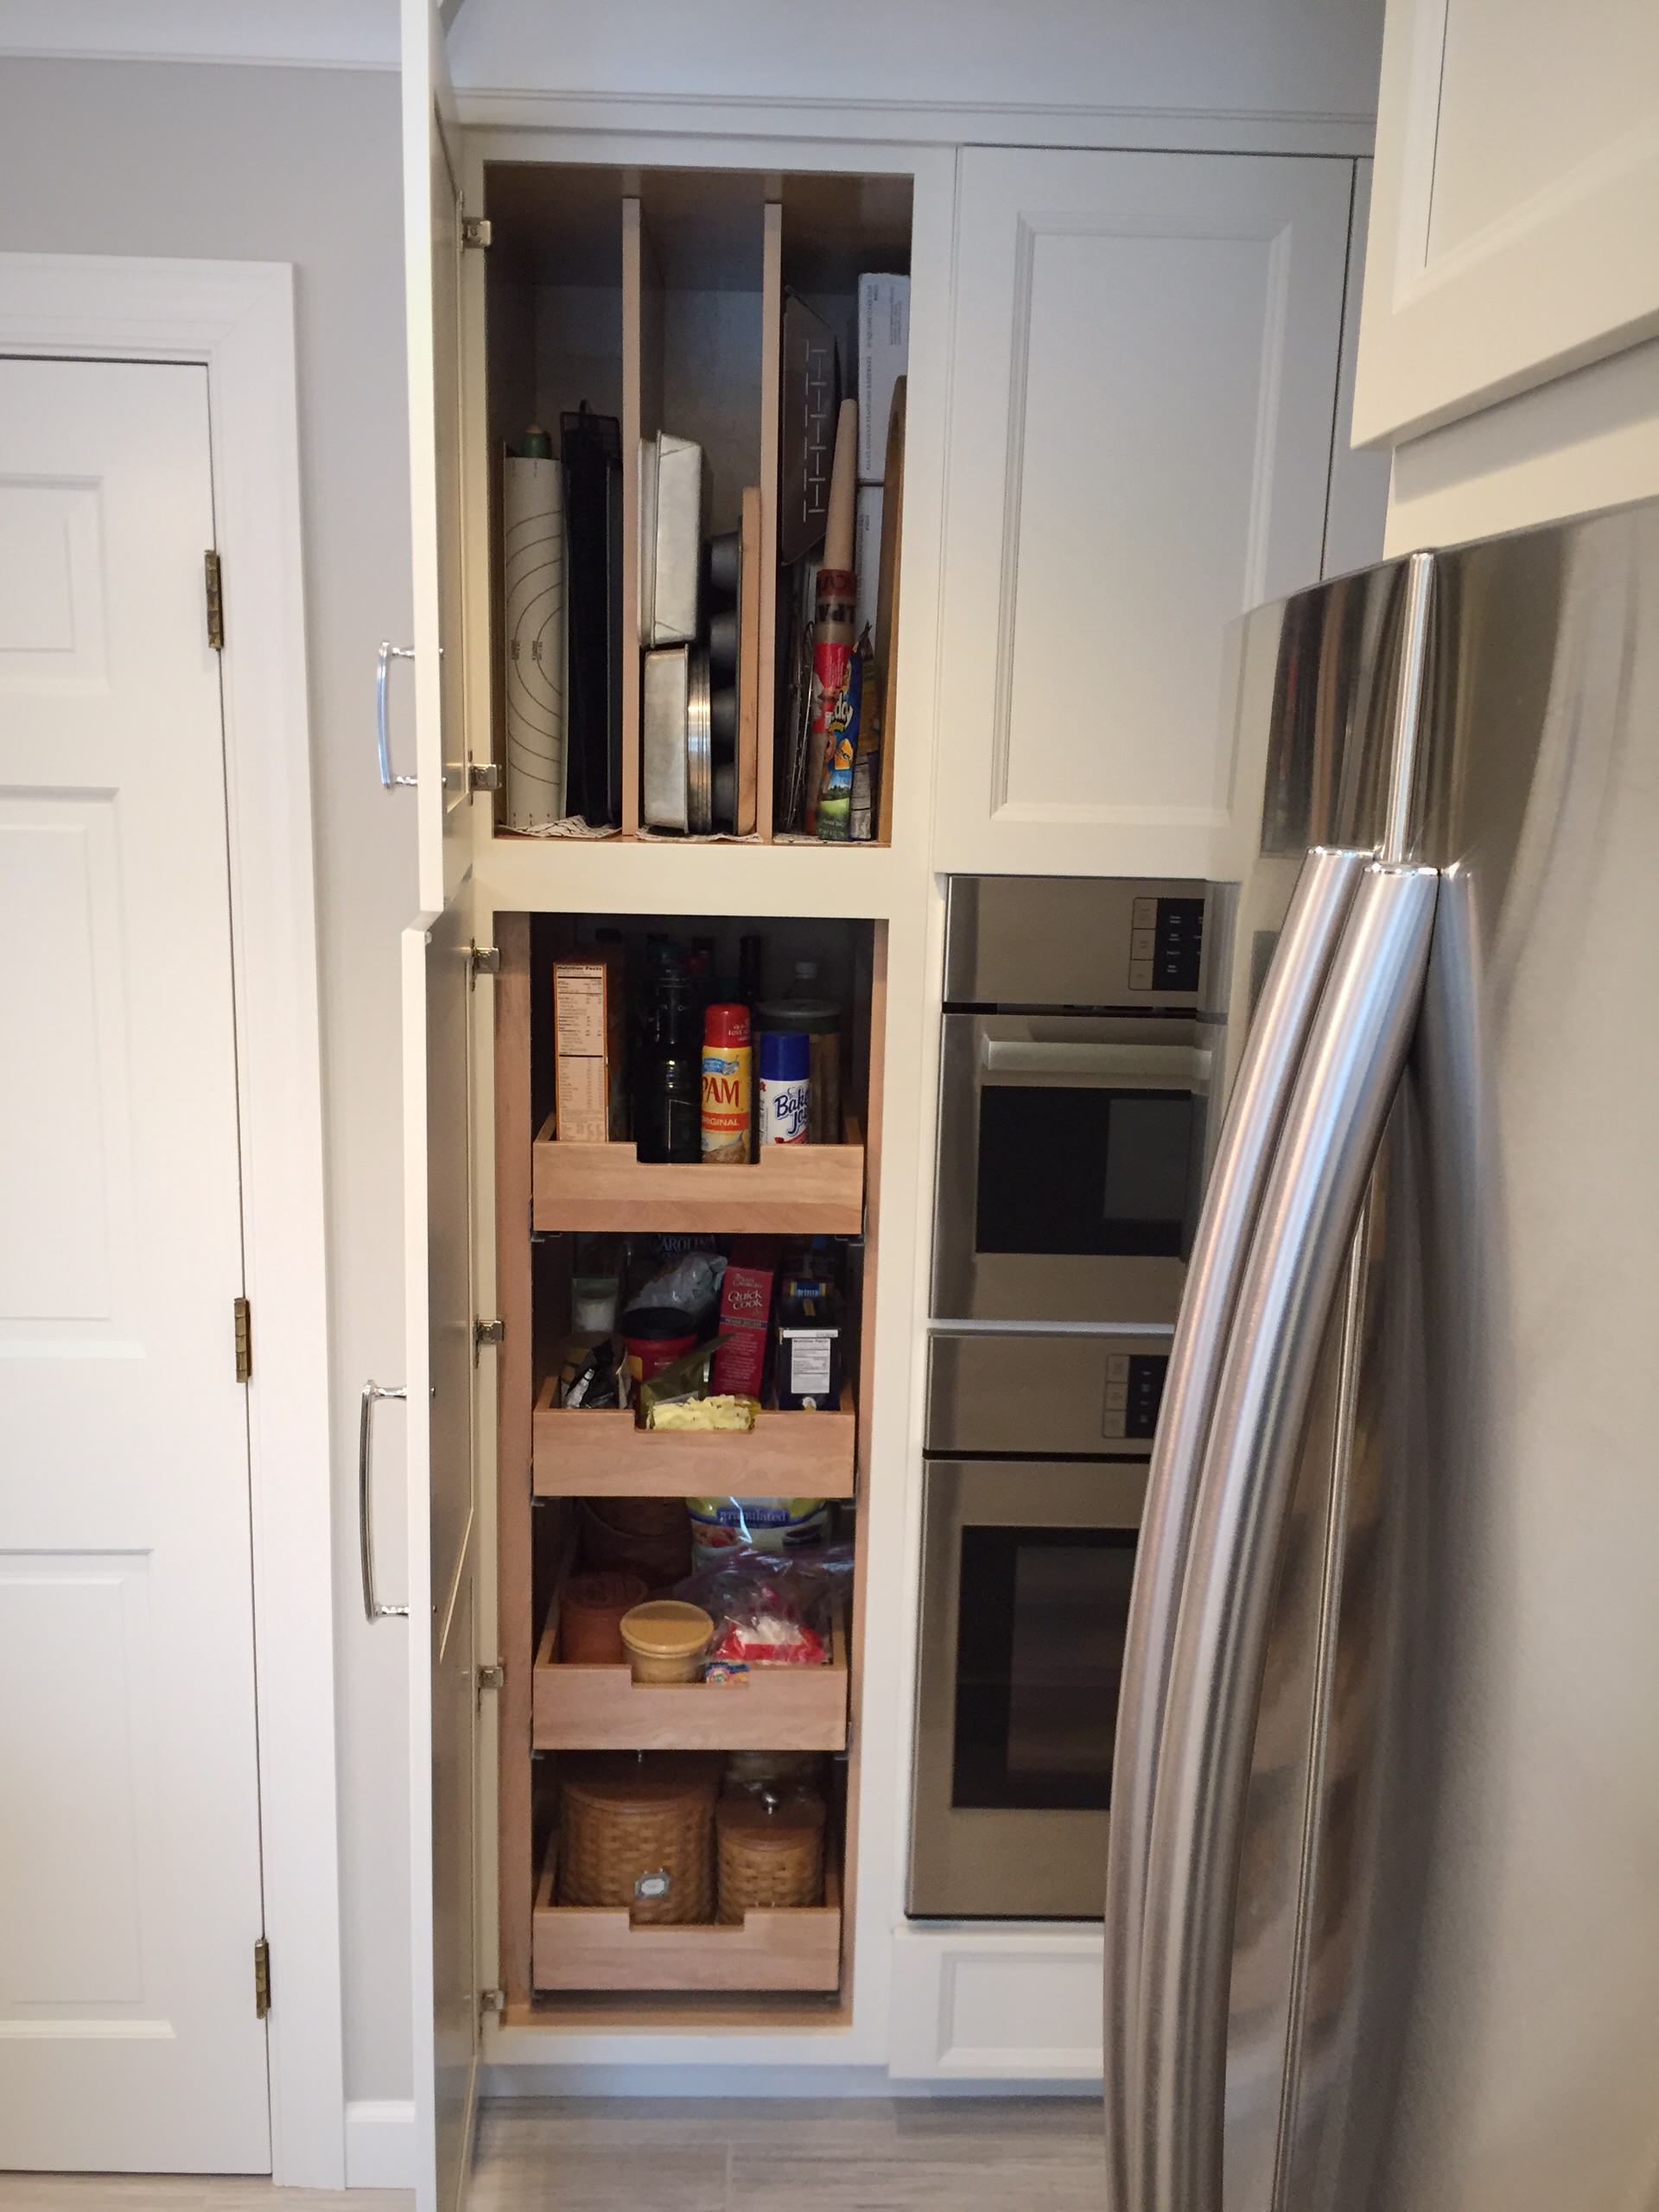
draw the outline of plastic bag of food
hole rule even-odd
[[[628,1310],[664,1307],[678,1309],[698,1321],[710,1314],[716,1305],[728,1261],[722,1254],[699,1250],[684,1253],[649,1279],[628,1304]]]
[[[742,1548],[726,1549],[714,1564],[700,1565],[674,1593],[705,1609],[716,1623],[708,1656],[709,1663],[727,1669],[760,1664],[825,1664],[831,1656],[833,1618],[851,1588],[852,1548],[847,1545],[783,1555]]]
[[[640,1382],[638,1391],[639,1417],[641,1425],[650,1427],[656,1407],[701,1399],[707,1395],[709,1370],[719,1340],[709,1340],[676,1358],[654,1375]]]
[[[698,1565],[739,1547],[772,1554],[823,1546],[830,1534],[829,1502],[820,1497],[702,1497],[688,1498]]]

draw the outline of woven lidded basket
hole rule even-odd
[[[785,1795],[733,1795],[721,1798],[715,1816],[720,1921],[735,1924],[751,1910],[811,1906],[822,1904],[823,1892],[825,1807],[822,1798],[799,1791]]]
[[[568,1905],[626,1909],[632,1921],[643,1924],[705,1923],[713,1921],[712,1831],[721,1763],[717,1754],[669,1753],[644,1756],[624,1752],[569,1756],[561,1761],[559,1903]]]

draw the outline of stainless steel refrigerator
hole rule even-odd
[[[1183,1303],[1150,1479],[1119,1713],[1108,1876],[1105,2050],[1111,2212],[1650,2212],[1659,2202],[1659,503],[1385,564],[1257,612],[1236,631],[1239,771],[1262,802],[1246,810],[1229,950],[1230,1098]]]

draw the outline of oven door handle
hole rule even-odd
[[[1101,1080],[1127,1088],[1165,1088],[1203,1093],[1209,1088],[1211,1053],[1202,1047],[998,1038],[982,1033],[977,1043],[980,1068],[989,1076],[1026,1075],[1070,1079]]]
[[[1236,1894],[1259,1694],[1283,1533],[1321,1344],[1416,1021],[1432,938],[1439,879],[1433,868],[1373,865],[1365,871],[1326,986],[1262,1202],[1217,1391],[1173,1649],[1147,1863],[1140,1994],[1139,2196],[1141,2212],[1221,2212],[1224,2117]]]
[[[1109,2212],[1132,2212],[1140,1967],[1147,1854],[1167,1683],[1205,1442],[1250,1237],[1305,1046],[1369,853],[1315,848],[1303,865],[1238,1069],[1198,1228],[1157,1424],[1130,1606],[1118,1710],[1105,1906],[1104,2059]]]

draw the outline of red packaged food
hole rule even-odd
[[[718,1325],[722,1342],[714,1357],[711,1387],[714,1393],[761,1398],[778,1251],[777,1240],[756,1236],[734,1241],[721,1285]]]

